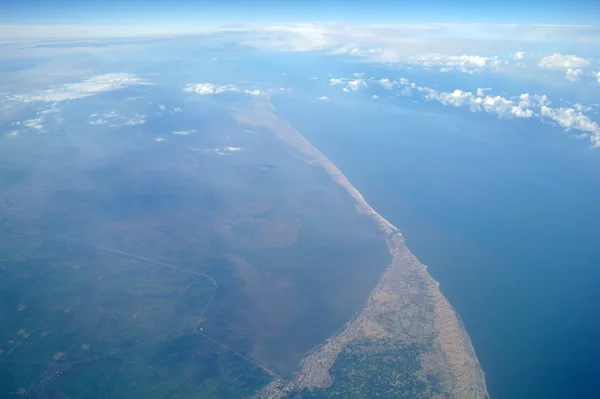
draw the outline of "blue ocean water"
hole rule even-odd
[[[402,230],[411,250],[425,264],[463,320],[485,372],[490,396],[497,399],[568,398],[599,398],[600,394],[597,378],[600,374],[600,313],[597,308],[600,301],[600,150],[590,150],[587,142],[568,137],[560,129],[534,121],[500,120],[493,116],[427,104],[403,108],[384,106],[376,103],[304,100],[300,98],[278,98],[274,102],[278,112],[337,165],[377,211]]]

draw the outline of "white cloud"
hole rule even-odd
[[[293,91],[292,90],[292,88],[282,88],[284,87],[280,88],[280,91],[287,92]]]
[[[124,118],[124,114],[120,114],[115,111],[110,111],[112,112],[105,113],[102,115],[106,118]],[[97,114],[93,114],[89,116],[92,117],[97,116]]]
[[[584,135],[588,136],[594,148],[600,147],[600,126],[595,122],[581,112],[571,108],[550,108],[546,106],[541,106],[541,115],[551,119],[567,130],[575,130],[586,133]]]
[[[167,139],[166,138],[158,137],[156,138],[155,139],[156,142],[160,142],[167,141]]]
[[[243,150],[243,149],[239,147],[228,146],[223,148],[223,150],[227,152],[237,152]]]
[[[393,81],[388,80],[390,79],[384,78],[382,80],[381,78],[378,82],[381,86],[387,90],[392,90],[394,87],[396,83]]]
[[[311,77],[308,79],[313,80],[317,80],[320,78],[318,77]]]
[[[246,29],[245,43],[270,50],[287,51],[326,51],[337,54],[360,55],[373,62],[405,62],[412,57],[418,57],[424,54],[435,54],[458,57],[462,54],[471,55],[487,52],[492,48],[500,54],[520,54],[525,46],[531,47],[533,43],[543,47],[562,46],[566,43],[572,44],[575,50],[597,44],[600,31],[599,26],[500,24],[453,24],[433,23],[411,24],[361,24],[320,22],[318,23],[281,23],[264,27],[256,26]],[[240,31],[244,32],[243,26]]]
[[[371,98],[374,100],[377,100],[381,98],[377,95],[373,95]]]
[[[147,122],[146,117],[146,115],[142,114],[136,114],[131,118],[126,121],[127,122],[116,124],[112,124],[108,126],[111,128],[123,126],[135,126],[139,125],[144,124]]]
[[[594,108],[590,107],[581,105],[583,104],[576,103],[574,105],[573,103],[573,108],[578,111],[581,112],[588,112],[592,110]]]
[[[402,96],[406,96],[406,97],[414,95],[410,87],[404,87],[400,90],[399,94]]]
[[[185,92],[189,92],[198,94],[202,95],[213,94],[218,94],[228,92],[235,92],[239,91],[238,87],[234,85],[217,85],[210,83],[199,83],[195,84],[189,84],[183,89]]]
[[[162,104],[159,104],[158,107],[161,111],[164,111],[166,108],[166,106]]]
[[[184,130],[182,131],[173,131],[172,134],[177,135],[184,135],[186,136],[192,134],[196,132],[196,130]]]
[[[596,75],[595,75],[598,82],[599,84],[600,82],[600,72],[597,72]]]
[[[10,132],[5,135],[5,136],[9,138],[13,138],[19,136],[19,132],[18,130],[14,130]]]
[[[544,57],[540,60],[538,66],[549,69],[562,69],[567,70],[571,68],[579,68],[584,67],[589,65],[591,63],[589,61],[581,57],[574,55],[564,55],[557,53],[552,54],[552,55]]]
[[[183,89],[184,91],[199,94],[201,95],[218,94],[230,92],[238,92],[242,90],[235,85],[227,84],[229,85],[220,85],[209,83],[197,83],[195,84],[189,84]],[[242,91],[245,93],[254,96],[261,95],[265,93],[257,89],[251,90],[247,89]]]
[[[40,131],[43,129],[43,119],[39,117],[23,121],[23,125],[29,128],[34,129]]]
[[[330,98],[326,96],[322,96],[318,97],[318,100],[329,100]]]
[[[100,119],[93,120],[89,122],[89,124],[94,125],[99,125],[107,123],[108,121],[104,119],[98,118]]]
[[[431,88],[417,86],[416,89],[423,94],[427,101],[437,101],[445,105],[468,108],[473,112],[481,111],[494,114],[502,118],[516,117],[521,118],[530,118],[535,116],[542,119],[549,118],[568,131],[571,130],[580,132],[579,136],[589,138],[593,148],[600,147],[600,126],[580,111],[586,108],[577,103],[574,108],[549,108],[550,102],[545,95],[533,95],[528,93],[522,94],[515,100],[499,96],[486,95],[481,91],[475,94],[457,89],[452,92],[441,92]],[[414,84],[405,79],[400,79],[401,84],[412,87]]]
[[[353,76],[357,78],[361,78],[366,74],[362,73],[354,73]]]
[[[37,115],[47,115],[53,113],[60,112],[61,110],[55,106],[58,104],[54,103],[48,108],[41,108],[37,113]]]
[[[104,92],[117,90],[132,86],[143,85],[150,85],[153,84],[132,74],[122,73],[109,73],[111,74],[97,75],[78,83],[71,83],[45,90],[38,90],[9,96],[10,100],[25,102],[58,102],[84,98],[96,94]]]
[[[485,91],[489,91],[492,89],[490,88],[478,88],[476,93],[477,95],[477,96],[481,97],[485,96]]]
[[[353,92],[358,90],[362,87],[366,88],[368,86],[367,82],[363,79],[357,79],[348,82],[346,87],[342,91],[349,92]]]
[[[333,50],[333,54],[347,54],[353,56],[359,56],[366,57],[382,53],[384,50],[380,48],[363,48],[343,46]]]
[[[434,89],[419,86],[418,90],[424,93],[425,99],[430,101],[435,100],[441,102],[442,104],[457,107],[469,107],[473,112],[482,111],[495,114],[502,118],[511,117],[528,118],[533,116],[533,110],[529,109],[527,101],[522,101],[516,102],[501,96],[492,96],[488,95],[482,96],[475,95],[471,92],[466,92],[458,89],[452,92],[440,92]]]
[[[330,85],[337,85],[344,84],[346,80],[347,79],[331,78],[330,81]]]
[[[457,56],[440,54],[425,54],[411,57],[406,61],[406,63],[420,65],[424,67],[442,67],[439,72],[448,72],[455,69],[465,73],[470,73],[479,72],[486,68],[490,68],[498,66],[501,62],[498,57],[494,56],[493,57],[474,55],[461,55]]]
[[[527,53],[523,52],[517,52],[514,54],[514,58],[517,59],[524,59],[526,57]]]
[[[581,75],[583,75],[584,71],[583,70],[578,68],[578,69],[569,68],[566,72],[566,79],[570,81],[578,81]]]
[[[129,126],[133,126],[143,124],[147,123],[146,122],[146,115],[142,114],[136,114],[135,116],[124,123],[124,125]]]
[[[174,113],[182,112],[183,110],[183,109],[179,107],[175,107],[173,110]]]

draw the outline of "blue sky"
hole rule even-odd
[[[448,2],[441,0],[412,1],[394,0],[349,1],[337,0],[298,0],[284,1],[262,0],[253,1],[241,0],[201,1],[181,0],[166,1],[150,0],[91,0],[87,1],[63,0],[48,1],[40,0],[0,0],[0,24],[166,24],[179,22],[188,24],[199,23],[227,23],[280,21],[329,21],[387,23],[423,23],[427,22],[460,23],[476,23],[595,24],[600,13],[600,2],[589,0],[557,1],[480,1],[464,0]]]

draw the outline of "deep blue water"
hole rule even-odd
[[[600,150],[590,151],[587,142],[570,138],[559,129],[534,121],[500,120],[493,116],[427,104],[407,110],[374,104],[327,102],[288,97],[276,99],[274,103],[281,114],[340,168],[376,210],[402,230],[412,251],[425,264],[465,323],[485,372],[490,394],[494,399],[571,398],[599,398],[600,388],[596,378],[600,375],[600,253]]]

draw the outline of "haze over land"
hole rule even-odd
[[[53,5],[0,2],[0,76],[0,397],[343,398],[532,398],[597,397],[599,321],[593,317],[598,297],[600,253],[596,244],[600,215],[594,202],[600,195],[599,57],[600,27],[588,23],[597,6],[582,2],[559,12],[559,2],[537,11],[515,3],[509,16],[504,3],[413,6],[378,2],[386,16],[359,2],[275,6],[260,2],[250,8],[233,1],[220,6],[184,2],[143,4],[130,0],[113,4],[58,2]]]

